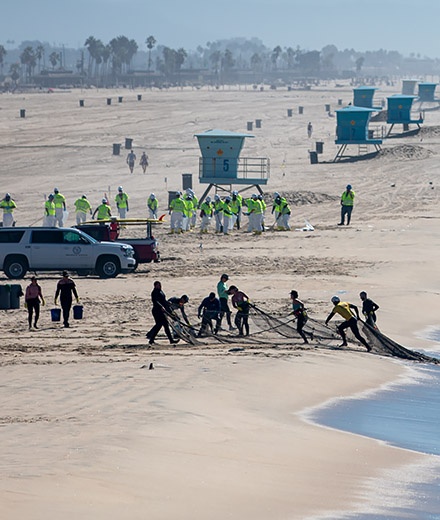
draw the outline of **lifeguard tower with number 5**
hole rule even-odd
[[[261,186],[267,184],[270,172],[270,162],[268,157],[240,157],[245,138],[253,138],[254,135],[214,129],[196,135],[202,155],[199,160],[199,183],[209,185],[201,197],[200,201],[204,200],[212,187],[230,192],[234,184],[244,186],[238,191],[243,191],[255,187],[262,194]]]

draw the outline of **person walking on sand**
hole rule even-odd
[[[219,320],[215,332],[216,334],[220,328],[223,317],[226,315],[227,322],[229,326],[230,331],[234,330],[231,320],[231,311],[228,304],[228,300],[229,296],[228,292],[228,288],[226,284],[229,278],[227,274],[222,274],[220,280],[217,285],[217,292],[220,302],[221,310]]]
[[[357,322],[360,318],[358,309],[356,305],[346,302],[342,302],[338,296],[334,296],[330,299],[334,306],[333,309],[325,321],[325,326],[337,312],[345,321],[336,327],[343,340],[342,346],[348,346],[345,329],[350,328],[354,335],[366,348],[369,353],[371,348],[363,337],[359,333]],[[356,315],[353,315],[352,308]]]
[[[63,271],[61,280],[57,284],[54,302],[56,306],[57,304],[58,297],[60,297],[60,303],[62,308],[63,314],[63,323],[65,328],[69,328],[69,319],[70,311],[72,306],[73,296],[75,296],[76,301],[79,305],[79,297],[76,288],[75,282],[69,277],[69,273],[67,271]]]
[[[146,171],[146,170],[149,164],[148,155],[147,157],[145,150],[142,154],[139,165],[140,164],[141,166],[145,175]]]
[[[5,197],[0,201],[0,207],[3,211],[3,227],[10,227],[14,226],[13,212],[17,207],[16,203],[11,197],[10,193],[6,193]]]
[[[44,217],[43,226],[51,227],[55,227],[55,215],[56,213],[54,201],[54,196],[53,194],[49,194],[47,199],[44,205]]]
[[[45,302],[40,285],[39,285],[36,277],[32,275],[31,279],[31,283],[27,287],[25,293],[25,306],[28,312],[28,316],[29,330],[33,329],[32,328],[32,320],[34,319],[34,328],[38,330],[38,323],[40,312],[40,302],[44,307]],[[33,318],[34,311],[35,313],[34,318]]]
[[[292,313],[296,319],[297,325],[297,331],[303,340],[305,344],[309,343],[307,339],[306,334],[303,329],[308,319],[307,311],[304,304],[298,297],[298,293],[295,289],[290,292],[290,296],[292,304]],[[313,338],[313,334],[309,333],[311,338]]]
[[[154,281],[153,290],[151,294],[152,304],[153,302],[152,314],[155,321],[155,325],[151,329],[146,335],[149,340],[149,345],[153,345],[156,337],[161,328],[163,327],[171,345],[178,343],[179,339],[173,339],[167,319],[167,314],[171,314],[172,310],[170,305],[166,298],[165,294],[162,290],[162,286],[160,281]]]
[[[121,219],[125,219],[127,215],[125,214],[129,212],[129,204],[128,202],[129,198],[128,194],[124,191],[122,186],[118,186],[118,193],[115,197],[115,201],[119,215],[120,220]]]
[[[362,307],[362,312],[365,317],[365,322],[373,328],[377,328],[376,323],[377,318],[375,312],[379,309],[379,305],[378,305],[373,301],[367,297],[367,293],[363,290],[359,295],[362,302],[363,302]]]
[[[311,122],[308,122],[307,128],[307,132],[308,138],[311,138],[312,136],[313,131],[313,127]]]
[[[239,332],[238,335],[243,337],[243,328],[245,331],[245,335],[248,336],[249,334],[249,311],[250,305],[249,298],[244,292],[239,290],[236,286],[232,285],[228,290],[228,294],[232,295],[231,301],[233,306],[237,311],[234,322]]]
[[[354,204],[355,193],[352,189],[352,185],[348,184],[345,191],[341,194],[341,221],[337,224],[342,227],[345,223],[345,216],[347,216],[347,225],[350,225],[351,216]]]
[[[83,194],[82,197],[78,198],[74,203],[75,208],[76,212],[76,221],[77,225],[79,225],[87,220],[87,214],[92,215],[92,207],[85,194]]]
[[[129,154],[127,155],[126,162],[128,165],[131,174],[132,173],[133,173],[134,168],[136,159],[136,156],[133,150],[130,150]]]
[[[58,188],[54,187],[54,195],[53,200],[55,207],[55,225],[58,225],[58,227],[64,227],[64,220],[66,209],[67,211],[65,197],[60,193]]]
[[[95,219],[95,215],[97,215],[97,220],[104,220],[108,219],[112,216],[111,213],[111,207],[110,207],[106,198],[103,198],[101,204],[97,207],[93,213],[93,214],[92,218]]]

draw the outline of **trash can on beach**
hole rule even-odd
[[[183,190],[192,189],[193,185],[192,180],[192,174],[190,173],[183,173],[182,176],[182,188]]]
[[[77,305],[73,306],[73,319],[77,320],[81,320],[83,317],[83,306],[81,305]]]
[[[121,144],[117,143],[114,143],[113,146],[113,155],[120,155],[120,150]]]
[[[132,149],[132,147],[133,139],[131,138],[127,138],[126,136],[125,141],[125,149]]]
[[[20,297],[24,296],[22,288],[20,284],[13,284],[11,285],[10,286],[10,309],[19,309],[20,307]]]
[[[318,162],[318,156],[316,151],[311,151],[309,152],[310,156],[310,163],[313,164],[317,164]]]
[[[321,154],[323,153],[323,149],[324,143],[322,142],[316,142],[316,152],[317,154]]]
[[[59,322],[61,318],[61,309],[57,308],[53,308],[50,310],[51,314],[51,318],[52,322]]]
[[[1,310],[5,310],[10,309],[10,288],[9,286],[1,285],[0,288],[0,308]]]

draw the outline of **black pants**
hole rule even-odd
[[[352,209],[353,211],[353,206],[341,206],[341,224],[344,224],[345,220],[345,215],[347,215],[347,225],[350,224]]]
[[[361,336],[359,331],[358,328],[357,321],[355,317],[353,317],[338,326],[337,329],[339,333],[342,337],[343,338],[343,342],[346,343],[346,338],[345,329],[350,328],[354,335],[362,344],[368,348],[370,348],[369,347],[365,339]]]
[[[208,332],[208,330],[212,333],[217,331],[219,327],[219,317],[208,313],[204,313],[202,317],[202,321],[200,330],[198,334],[199,337]],[[213,327],[213,320],[215,320],[216,325],[214,330]]]
[[[36,326],[39,318],[40,310],[40,302],[39,298],[33,298],[26,300],[26,301],[28,313],[28,319],[29,327],[33,326],[32,325],[33,312],[35,311],[34,326]]]
[[[239,335],[243,335],[243,328],[245,329],[246,335],[249,335],[249,322],[248,324],[249,317],[249,313],[245,313],[240,311],[238,311],[235,317],[235,324],[239,332]]]
[[[223,318],[226,313],[226,316],[227,322],[230,328],[232,326],[231,317],[231,311],[228,305],[228,299],[226,298],[220,298],[220,304],[221,310],[218,325],[218,329],[220,326]]]
[[[152,328],[148,333],[147,336],[152,343],[162,327],[163,327],[168,338],[170,342],[174,340],[173,339],[168,323],[165,313],[161,310],[153,307],[152,312],[153,317],[155,321],[155,325]]]
[[[297,321],[297,331],[306,344],[307,343],[308,343],[305,332],[304,333],[303,329],[307,321],[307,319],[302,312],[297,316],[296,315]]]
[[[67,298],[69,299],[60,299],[60,303],[62,308],[63,316],[63,322],[65,327],[69,327],[69,318],[70,312],[72,305],[72,298]]]

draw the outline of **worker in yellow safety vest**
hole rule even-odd
[[[182,197],[182,194],[179,190],[176,194],[175,198],[171,200],[169,207],[169,213],[171,216],[170,222],[171,228],[171,233],[179,233],[183,232],[184,228],[184,219],[187,211],[186,204]]]
[[[128,194],[124,191],[122,186],[118,186],[118,193],[115,197],[115,201],[119,215],[120,219],[125,219],[127,215],[125,214],[129,212],[129,204],[128,202],[129,198]]]
[[[208,229],[210,225],[214,210],[212,204],[210,196],[207,196],[203,202],[200,207],[200,212],[201,224],[200,233],[208,233]]]
[[[350,225],[351,216],[354,204],[355,193],[352,189],[352,185],[348,184],[345,191],[341,194],[341,221],[337,225],[341,226],[345,224],[345,215],[347,215],[347,225]]]
[[[3,211],[3,227],[12,227],[14,224],[13,211],[17,206],[15,202],[11,197],[10,193],[6,193],[5,197],[0,201],[0,207]]]
[[[44,220],[43,225],[46,226],[51,227],[55,227],[55,217],[56,213],[54,199],[54,195],[50,194],[47,199],[44,206]]]
[[[93,220],[95,217],[96,214],[97,216],[97,220],[104,220],[108,219],[112,216],[111,213],[111,208],[106,198],[103,198],[101,203],[95,210],[93,214]]]
[[[85,194],[84,194],[74,202],[74,204],[76,211],[76,221],[77,225],[79,225],[87,220],[87,214],[92,215],[92,207]]]
[[[55,205],[55,222],[59,227],[63,227],[64,223],[64,220],[66,209],[67,211],[65,197],[60,193],[58,188],[54,187],[54,197],[53,201]]]
[[[158,209],[158,200],[155,195],[154,193],[151,193],[147,201],[147,205],[149,212],[149,218],[152,219],[157,219],[158,217],[157,211]]]

